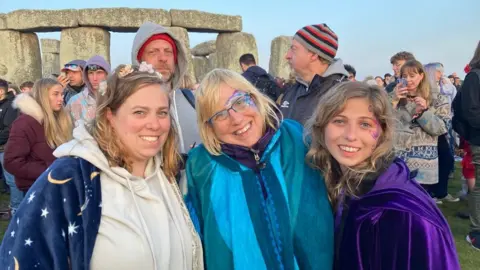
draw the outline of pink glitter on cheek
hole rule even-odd
[[[380,125],[378,121],[379,120],[375,120],[375,125],[376,125],[374,130],[371,130],[370,133],[373,139],[376,140],[379,138],[380,132]]]

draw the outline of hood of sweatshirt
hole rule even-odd
[[[92,86],[89,81],[88,79],[87,68],[90,65],[96,65],[102,67],[107,73],[108,76],[111,72],[111,68],[109,63],[101,56],[95,55],[97,56],[94,56],[88,60],[83,70],[83,80],[89,91],[92,91]]]
[[[183,78],[187,70],[187,63],[186,50],[184,46],[181,41],[174,36],[168,29],[160,25],[149,22],[147,22],[141,25],[135,36],[133,43],[131,55],[132,60],[132,64],[136,65],[140,64],[137,59],[138,52],[147,40],[154,35],[161,34],[168,34],[174,41],[177,48],[177,63],[175,66],[175,70],[172,79],[172,90],[178,89]]]

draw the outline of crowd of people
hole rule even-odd
[[[336,57],[338,37],[327,24],[310,25],[297,30],[285,57],[293,70],[290,78],[276,78],[257,65],[254,56],[248,53],[239,58],[242,74],[225,69],[214,69],[197,85],[188,77],[185,45],[162,26],[148,22],[139,27],[133,42],[131,64],[123,64],[113,69],[101,55],[82,60],[75,59],[64,65],[59,75],[22,84],[19,91],[6,81],[0,79],[0,159],[10,196],[10,205],[2,218],[11,220],[0,247],[0,265],[6,269],[375,269],[460,269],[455,243],[449,225],[436,204],[460,201],[448,193],[448,182],[454,169],[455,148],[461,145],[465,154],[462,161],[471,225],[467,240],[475,249],[480,249],[480,189],[474,185],[480,174],[480,42],[461,82],[456,75],[445,77],[442,63],[421,64],[410,52],[399,52],[391,58],[394,75],[388,74],[357,82],[355,69]]]

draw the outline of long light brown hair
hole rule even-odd
[[[120,140],[107,118],[107,113],[109,110],[114,114],[127,99],[141,88],[146,86],[158,84],[163,85],[161,78],[154,74],[139,71],[137,66],[132,66],[133,72],[121,78],[117,75],[127,65],[121,65],[116,68],[115,72],[108,77],[105,93],[99,93],[97,100],[96,117],[90,129],[91,134],[96,140],[100,148],[104,153],[111,166],[116,166],[123,167],[130,171],[132,170],[131,161],[129,158],[130,154]],[[167,177],[172,181],[179,171],[181,159],[181,157],[177,149],[177,143],[178,139],[176,127],[173,117],[170,115],[171,126],[165,142],[161,150],[162,156],[162,162],[161,167]],[[171,105],[171,101],[167,90],[162,86],[162,90],[169,98],[169,108]]]
[[[339,196],[343,191],[345,195],[355,196],[358,187],[367,173],[375,172],[391,159],[393,155],[393,131],[394,125],[392,111],[386,92],[377,86],[370,85],[360,82],[344,82],[337,85],[326,93],[319,101],[314,115],[307,121],[305,136],[306,141],[311,144],[306,159],[313,167],[322,171],[328,191],[329,197],[333,205],[336,206]],[[332,119],[341,113],[346,105],[347,101],[356,98],[367,99],[372,107],[373,113],[381,127],[381,133],[378,139],[376,147],[369,158],[357,165],[342,171],[340,165],[333,157],[328,150],[325,140],[325,129]]]
[[[33,86],[31,94],[33,98],[40,106],[43,116],[43,126],[47,144],[53,149],[57,148],[60,145],[72,139],[72,131],[73,129],[71,117],[63,106],[60,111],[53,111],[50,104],[49,95],[49,90],[56,85],[60,85],[57,81],[49,78],[44,78],[36,81]]]
[[[412,72],[418,74],[423,75],[423,78],[419,84],[417,88],[417,95],[425,99],[427,104],[427,108],[431,103],[433,98],[432,97],[431,89],[428,77],[423,66],[419,61],[415,60],[410,60],[405,63],[402,67],[400,73],[402,78],[404,74],[406,74]]]

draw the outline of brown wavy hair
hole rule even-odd
[[[347,196],[355,196],[358,187],[361,183],[367,173],[372,173],[376,172],[391,160],[394,155],[393,148],[394,120],[391,106],[386,92],[375,85],[375,86],[360,82],[344,82],[337,85],[326,93],[320,100],[314,114],[309,120],[306,125],[305,138],[310,147],[306,158],[308,163],[313,167],[322,171],[328,191],[330,201],[334,207],[337,205],[339,197],[342,192]],[[372,154],[369,158],[354,167],[350,167],[346,170],[342,171],[340,165],[333,157],[328,150],[325,141],[325,129],[332,119],[342,112],[348,100],[356,98],[363,98],[368,100],[372,106],[373,112],[381,127],[382,131],[377,141],[377,145]]]
[[[163,85],[161,78],[154,73],[142,72],[138,71],[138,66],[132,66],[133,72],[121,78],[117,75],[128,65],[121,65],[116,68],[114,73],[109,76],[107,80],[107,87],[105,93],[97,95],[97,101],[96,116],[90,128],[90,132],[97,142],[100,148],[106,156],[111,166],[125,167],[130,172],[132,169],[129,157],[130,155],[116,134],[113,128],[106,117],[109,110],[114,114],[127,99],[141,88],[146,86],[158,84]],[[181,157],[177,149],[178,139],[175,122],[172,116],[170,115],[171,126],[165,142],[161,150],[162,154],[161,167],[167,177],[172,181],[179,171],[181,164]],[[162,91],[164,91],[165,95],[169,96],[167,90],[162,86]],[[169,108],[171,105],[170,96],[169,99]]]
[[[417,88],[417,95],[425,99],[427,104],[428,108],[431,103],[433,98],[432,97],[431,89],[427,74],[426,73],[424,67],[419,61],[415,60],[410,60],[405,63],[402,67],[400,71],[400,72],[402,78],[404,74],[411,72],[423,75],[423,78]]]

